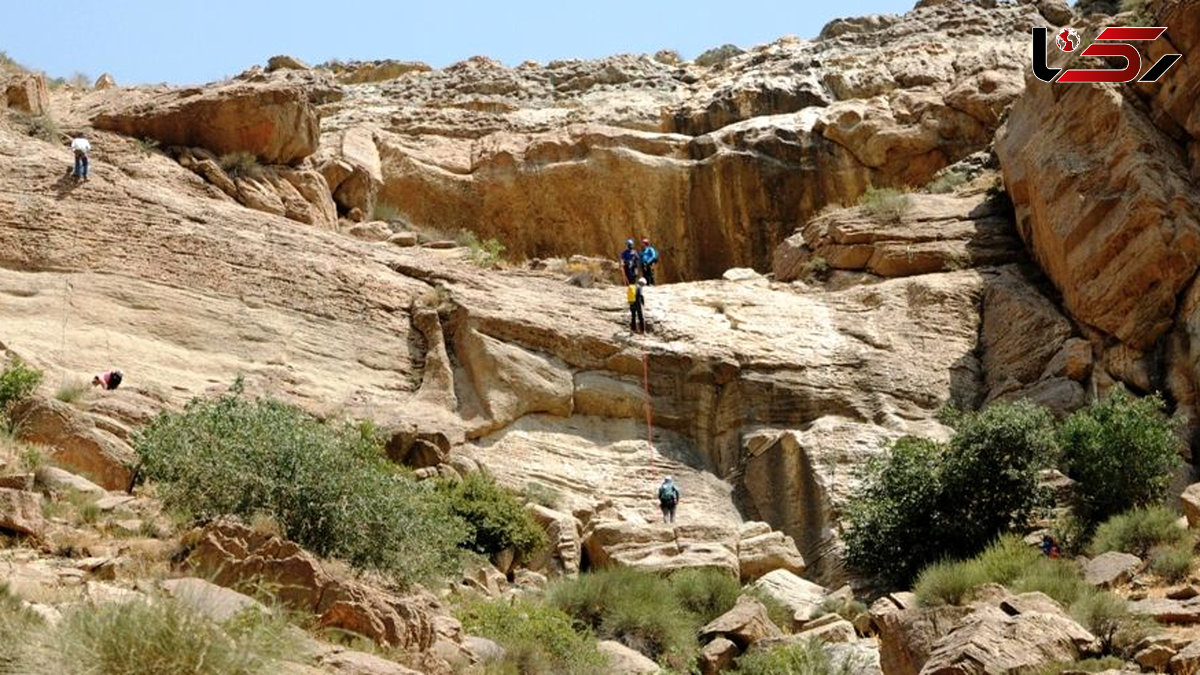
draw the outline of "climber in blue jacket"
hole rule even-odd
[[[647,285],[655,285],[654,274],[654,267],[660,259],[657,251],[651,244],[649,238],[642,238],[643,247],[641,251],[641,262],[643,270],[643,277],[646,279]]]

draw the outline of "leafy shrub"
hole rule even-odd
[[[966,182],[967,176],[965,172],[957,170],[951,170],[943,173],[932,181],[927,186],[927,191],[931,193],[938,194],[950,193],[955,189]]]
[[[860,672],[866,667],[866,663],[852,657],[834,658],[825,649],[821,640],[813,639],[768,651],[762,650],[753,650],[738,659],[736,663],[737,667],[733,672],[739,675],[854,675]]]
[[[1089,552],[1094,556],[1109,551],[1120,551],[1133,554],[1144,558],[1155,548],[1161,546],[1171,546],[1184,543],[1189,537],[1188,533],[1176,525],[1177,515],[1161,505],[1142,509],[1136,509],[1111,517],[1097,528]]]
[[[859,204],[869,216],[882,221],[899,221],[911,208],[911,198],[906,192],[892,188],[868,188],[859,200]]]
[[[32,394],[40,384],[43,378],[43,373],[39,370],[28,365],[19,358],[13,358],[0,373],[0,424],[6,428],[11,428],[8,418],[12,405]]]
[[[236,391],[212,400],[194,400],[181,412],[164,412],[133,438],[142,462],[141,476],[157,482],[158,494],[168,509],[185,512],[202,521],[229,514],[248,519],[261,512],[273,516],[287,536],[320,555],[342,558],[352,564],[395,574],[402,581],[430,580],[458,568],[458,544],[466,539],[466,526],[453,514],[443,495],[431,483],[419,483],[399,473],[383,456],[382,443],[369,427],[350,425],[329,427],[296,409],[273,400],[248,401],[241,397]]]
[[[284,621],[255,612],[256,616],[236,616],[223,628],[202,615],[166,598],[157,598],[152,602],[137,601],[81,607],[69,612],[60,624],[35,636],[22,655],[19,672],[31,675],[47,675],[70,672],[79,675],[159,675],[163,673],[188,673],[194,675],[252,675],[276,672],[283,657],[296,650]]]
[[[1059,435],[1065,473],[1076,481],[1074,512],[1085,522],[1093,525],[1128,509],[1153,504],[1163,498],[1173,472],[1180,462],[1179,451],[1182,443],[1175,433],[1179,420],[1168,419],[1163,412],[1165,402],[1157,395],[1136,398],[1118,385],[1102,401],[1077,411],[1063,422]]]
[[[606,658],[596,649],[594,636],[587,630],[578,633],[573,627],[571,617],[556,608],[541,604],[523,600],[512,603],[477,601],[458,607],[455,613],[467,633],[492,639],[508,650],[504,661],[492,667],[489,672],[517,675],[599,675],[607,670]]]
[[[946,418],[955,432],[948,444],[910,437],[898,439],[884,456],[867,464],[860,487],[850,500],[847,510],[848,529],[845,534],[848,564],[897,585],[905,585],[926,565],[945,558],[963,558],[976,554],[998,535],[1025,520],[1038,502],[1037,475],[1053,456],[1054,446],[1050,414],[1042,408],[1024,402],[992,406],[981,412],[956,413]]]
[[[1010,589],[1017,593],[1034,592],[1041,592],[1065,606],[1071,606],[1081,598],[1086,596],[1092,589],[1083,579],[1074,565],[1066,561],[1041,558],[1037,563],[1023,573],[1010,585]]]
[[[496,239],[492,238],[485,240],[480,240],[476,234],[468,230],[463,230],[458,237],[458,243],[467,249],[468,255],[473,262],[480,267],[491,268],[496,267],[503,258],[506,247]]]
[[[550,588],[548,598],[550,603],[564,612],[580,625],[595,631],[603,639],[616,640],[651,657],[662,665],[679,670],[686,670],[693,660],[697,647],[695,636],[701,623],[698,617],[688,612],[674,599],[669,581],[656,575],[627,568],[615,568],[582,575],[576,579],[561,581]]]
[[[733,608],[741,592],[740,583],[728,574],[712,569],[679,570],[671,575],[668,580],[676,603],[695,616],[700,624],[706,624]]]
[[[218,164],[232,178],[239,178],[257,179],[263,176],[264,170],[255,155],[246,151],[237,151],[220,156]]]
[[[478,472],[469,474],[459,482],[443,482],[440,487],[452,512],[467,524],[468,532],[461,545],[466,549],[489,556],[512,547],[521,559],[548,545],[546,535],[540,526],[525,509],[522,501],[490,478]]]
[[[1177,583],[1186,579],[1189,575],[1195,561],[1195,555],[1192,543],[1189,540],[1186,544],[1161,548],[1155,551],[1149,562],[1149,569],[1170,583]]]

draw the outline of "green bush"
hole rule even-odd
[[[224,627],[168,598],[157,598],[152,602],[137,601],[81,607],[68,612],[59,625],[35,635],[23,651],[18,672],[30,675],[49,675],[69,672],[78,675],[160,675],[164,673],[187,673],[193,675],[252,675],[279,672],[280,660],[295,652],[297,646],[284,621],[255,612],[256,616],[236,616]]]
[[[571,617],[556,608],[524,600],[512,603],[479,601],[466,604],[456,609],[456,617],[462,622],[465,632],[494,640],[507,650],[504,662],[491,666],[489,673],[521,675],[599,675],[607,671],[607,659],[596,649],[595,638],[588,629],[578,633],[573,627]]]
[[[1179,421],[1165,417],[1163,400],[1157,395],[1136,398],[1118,385],[1102,401],[1077,411],[1065,420],[1059,431],[1060,444],[1063,449],[1063,467],[1068,476],[1076,480],[1074,512],[1086,523],[1094,525],[1109,517],[1132,508],[1150,505],[1162,500],[1175,469],[1180,462],[1181,441],[1175,432]]]
[[[440,489],[454,514],[467,524],[468,532],[461,544],[465,549],[488,556],[512,547],[520,560],[547,546],[547,538],[542,528],[525,509],[522,501],[490,478],[478,472],[470,474],[459,482],[448,481],[441,483]]]
[[[932,181],[927,186],[927,191],[931,193],[938,194],[950,193],[956,188],[965,183],[967,179],[965,172],[957,170],[951,170],[943,173]]]
[[[380,201],[373,207],[372,214],[372,220],[391,222],[391,221],[399,219],[400,215],[399,209],[387,202]]]
[[[37,115],[35,116],[28,116],[24,118],[27,134],[32,137],[51,143],[58,143],[62,141],[64,137],[57,122],[49,115]]]
[[[12,405],[32,394],[40,384],[43,378],[43,372],[28,365],[19,358],[13,358],[0,373],[0,424],[6,428],[11,428],[8,415]]]
[[[1188,578],[1195,561],[1195,554],[1192,542],[1188,541],[1185,544],[1161,548],[1155,551],[1149,560],[1149,570],[1171,583],[1181,582]]]
[[[87,393],[89,386],[86,382],[80,381],[75,381],[63,385],[56,391],[55,398],[60,401],[67,403],[73,403],[81,399]]]
[[[1110,551],[1119,551],[1136,555],[1144,558],[1156,547],[1190,543],[1188,533],[1176,525],[1177,514],[1166,508],[1158,505],[1146,508],[1136,509],[1111,517],[1097,528],[1088,552],[1093,556]]]
[[[1116,651],[1127,651],[1150,633],[1155,623],[1147,617],[1131,613],[1125,600],[1107,591],[1088,589],[1070,607],[1071,614],[1078,622],[1101,640],[1102,650],[1106,653]]]
[[[868,188],[859,199],[859,204],[869,216],[882,221],[899,221],[911,208],[911,200],[909,194],[901,190],[890,188]]]
[[[246,151],[235,151],[221,156],[218,162],[220,167],[232,178],[240,178],[257,179],[263,176],[264,170],[255,155]]]
[[[863,603],[852,598],[838,597],[830,597],[821,603],[816,610],[816,616],[828,614],[835,614],[848,621],[853,623],[858,616],[868,611],[868,607]]]
[[[235,392],[210,400],[194,400],[181,412],[164,412],[134,437],[134,446],[141,459],[141,477],[157,482],[158,494],[168,509],[187,513],[204,522],[230,513],[248,520],[261,512],[274,518],[289,538],[320,555],[342,558],[354,565],[391,573],[401,582],[433,580],[457,569],[461,558],[457,546],[468,534],[465,526],[431,482],[419,483],[404,475],[384,458],[380,439],[369,425],[327,426],[296,409],[268,398],[252,402],[243,398]]]
[[[846,560],[854,568],[900,586],[908,584],[920,569],[938,560],[972,557],[997,536],[1026,520],[1039,501],[1037,479],[1039,470],[1047,465],[1055,452],[1051,418],[1047,410],[1025,402],[992,406],[981,412],[954,413],[946,418],[955,433],[948,444],[910,437],[898,439],[884,456],[866,464],[861,484],[847,507]]]
[[[751,586],[745,589],[744,593],[758,601],[766,608],[768,617],[782,631],[789,634],[793,632],[795,627],[794,611],[773,596],[758,588]]]
[[[730,575],[717,570],[707,569],[678,570],[668,578],[672,595],[676,603],[695,616],[700,624],[706,624],[733,608],[741,592],[740,583]]]
[[[681,670],[689,669],[697,650],[696,633],[702,623],[697,615],[691,614],[676,601],[669,581],[654,574],[627,568],[614,568],[581,575],[576,579],[560,581],[549,589],[548,598],[550,603],[564,612],[580,625],[594,631],[603,639],[615,640],[647,655],[666,667]]]
[[[914,590],[920,602],[926,605],[961,604],[970,599],[973,590],[986,583],[1002,584],[1017,593],[1037,591],[1042,592],[1068,607],[1090,589],[1073,566],[1065,561],[1047,559],[1014,534],[1001,537],[975,558],[955,562],[943,561],[929,566],[919,574]]]
[[[822,642],[816,639],[811,639],[807,641],[771,650],[753,650],[737,659],[735,673],[739,675],[855,675],[865,669],[866,663],[852,657],[835,659],[826,651]]]
[[[480,240],[474,232],[467,230],[463,230],[458,237],[458,243],[467,249],[468,255],[473,262],[480,267],[491,268],[496,267],[503,258],[506,247],[496,239],[492,238],[485,240]]]

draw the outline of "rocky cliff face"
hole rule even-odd
[[[735,265],[768,271],[774,246],[826,204],[853,203],[867,186],[920,186],[941,168],[989,145],[1003,111],[1021,90],[1029,25],[1046,22],[1033,4],[1017,4],[987,9],[969,2],[919,8],[906,15],[835,21],[814,40],[785,39],[742,53],[718,52],[685,64],[665,56],[619,56],[595,62],[560,61],[509,68],[485,58],[474,58],[441,70],[410,72],[392,81],[346,86],[347,99],[324,109],[327,146],[351,130],[373,139],[382,162],[378,197],[359,192],[339,200],[344,211],[356,207],[369,214],[376,200],[392,205],[409,224],[451,230],[463,228],[503,241],[511,251],[524,256],[612,255],[627,236],[648,236],[665,246],[667,279],[715,278]]]
[[[106,89],[56,94],[46,102],[69,131],[87,130],[96,146],[93,180],[80,186],[63,176],[68,149],[28,135],[21,117],[0,120],[0,287],[0,341],[63,380],[116,363],[151,397],[170,406],[246,375],[253,391],[270,391],[322,415],[370,416],[394,430],[393,455],[425,472],[490,471],[515,488],[536,482],[565,494],[564,513],[544,514],[561,534],[560,565],[641,564],[657,567],[717,566],[746,577],[769,571],[753,560],[790,559],[789,544],[754,553],[745,521],[764,521],[793,540],[809,577],[839,582],[838,512],[854,485],[854,470],[899,434],[944,434],[935,414],[943,407],[1028,397],[1067,413],[1118,379],[1143,392],[1166,385],[1185,414],[1194,401],[1195,246],[1188,69],[1162,89],[1058,88],[1025,81],[1027,27],[1051,5],[940,3],[894,17],[834,21],[814,41],[783,40],[742,53],[727,49],[684,64],[665,54],[506,67],[478,57],[442,70],[374,65],[328,73],[283,59],[204,90]],[[612,252],[627,234],[649,234],[665,253],[667,279],[711,278],[648,290],[649,336],[628,336],[623,293],[610,287],[580,288],[541,268],[479,269],[463,250],[411,246],[415,233],[463,228],[501,239],[517,257]],[[914,193],[895,219],[850,206],[868,185],[919,186],[957,161],[969,180],[951,194]],[[650,483],[667,472],[685,484],[686,528],[658,528]],[[1165,19],[1186,27],[1189,5],[1165,3]],[[392,223],[357,223],[380,204],[390,204]],[[239,151],[257,156],[253,172],[226,160]],[[984,153],[995,135],[1003,183]]]

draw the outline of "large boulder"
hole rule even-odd
[[[998,608],[983,607],[976,610],[936,643],[919,675],[959,675],[976,674],[1015,675],[1058,663],[1072,661],[1099,651],[1099,639],[1068,617],[1055,613],[1029,612],[1011,616]]]
[[[0,83],[4,87],[5,101],[8,107],[35,116],[46,115],[50,112],[49,94],[44,76],[39,73],[22,73],[11,77]]]
[[[131,485],[137,455],[130,447],[113,434],[98,427],[92,417],[68,404],[57,400],[40,397],[30,397],[15,405],[10,414],[20,440],[48,447],[50,456],[54,462],[73,471],[82,473],[107,490],[127,490]]]
[[[754,583],[753,587],[772,598],[789,609],[797,622],[804,622],[811,618],[829,594],[826,588],[806,580],[785,569],[778,569],[763,576]]]
[[[1184,490],[1180,496],[1180,501],[1181,507],[1187,519],[1190,528],[1195,528],[1200,527],[1200,483],[1195,483],[1190,485]]]
[[[768,524],[760,522],[747,522],[741,526],[739,534],[738,553],[740,578],[744,583],[756,580],[764,575],[779,569],[786,570],[797,575],[803,574],[805,569],[804,560],[798,551],[792,538],[778,531],[772,530]]]
[[[161,583],[161,587],[167,594],[186,606],[218,623],[226,622],[243,612],[250,611],[268,612],[266,607],[252,598],[236,591],[196,578],[169,579]]]
[[[46,525],[42,512],[42,500],[41,495],[31,492],[6,488],[0,488],[0,531],[12,534],[40,537],[44,534]]]
[[[878,635],[880,658],[883,671],[889,675],[918,675],[934,650],[936,644],[953,630],[963,618],[972,612],[969,608],[950,606],[931,608],[913,608],[901,610],[885,606],[881,612],[872,607],[872,623]]]
[[[1142,566],[1142,560],[1136,556],[1127,553],[1116,551],[1109,551],[1089,560],[1084,566],[1083,570],[1085,580],[1092,585],[1103,587],[1111,587],[1128,581]]]
[[[653,660],[638,652],[616,641],[606,640],[598,642],[597,647],[600,652],[608,658],[608,666],[605,672],[614,675],[652,675],[660,671],[660,667]]]
[[[590,525],[584,544],[590,563],[597,567],[617,566],[638,568],[653,571],[671,571],[679,569],[707,568],[721,570],[732,576],[738,576],[737,533],[736,528],[714,524],[682,524],[642,523],[629,521],[599,520]]]
[[[294,164],[316,152],[319,140],[319,117],[305,87],[283,81],[252,82],[234,81],[230,83],[203,88],[165,91],[125,103],[116,102],[96,113],[91,121],[96,128],[142,138],[152,138],[165,145],[202,147],[220,155],[241,151],[249,152],[266,164]]]
[[[571,576],[579,573],[582,550],[579,523],[575,517],[537,504],[528,504],[526,509],[546,532],[549,543],[545,550],[537,553],[533,559],[527,561],[527,566],[534,570],[544,570],[553,575],[564,575]]]
[[[193,569],[219,586],[239,587],[252,582],[270,590],[281,603],[292,609],[312,614],[319,625],[348,631],[367,637],[385,646],[398,647],[414,652],[430,652],[442,644],[454,651],[462,642],[461,627],[433,597],[421,592],[400,596],[357,580],[335,576],[313,556],[292,542],[257,532],[235,521],[222,520],[203,528],[190,537],[197,542],[187,559]]]
[[[780,637],[784,634],[771,620],[764,605],[751,596],[742,595],[733,608],[700,629],[700,639],[704,642],[718,638],[724,638],[736,644],[743,650],[761,640]]]

